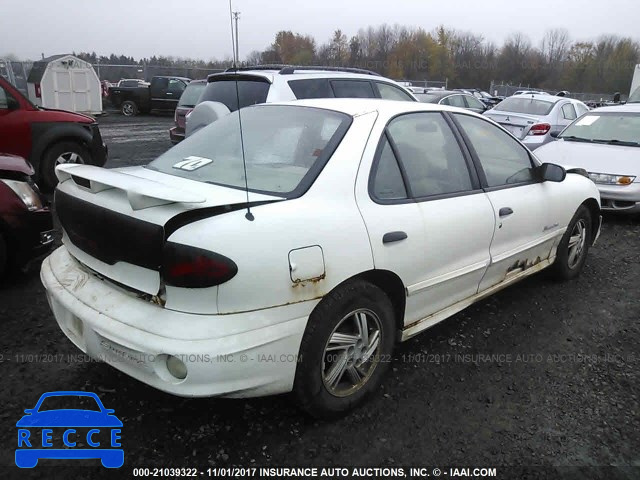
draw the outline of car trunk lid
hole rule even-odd
[[[523,114],[504,112],[499,113],[493,110],[484,114],[502,126],[519,139],[523,139],[528,133],[531,127],[532,126],[540,122],[540,118],[536,116]]]
[[[157,294],[160,288],[160,270],[164,245],[171,234],[183,226],[201,219],[245,208],[247,204],[247,195],[245,191],[195,181],[158,172],[142,167],[133,167],[115,170],[83,165],[66,165],[57,168],[56,172],[60,181],[55,196],[56,210],[63,229],[63,241],[72,255],[95,272],[120,284],[151,295]],[[253,205],[282,200],[281,197],[250,193],[249,200]]]

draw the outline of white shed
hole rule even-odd
[[[34,63],[28,78],[28,97],[35,104],[42,107],[93,114],[98,114],[102,112],[102,91],[100,81],[91,64],[72,55],[67,54],[48,57]]]

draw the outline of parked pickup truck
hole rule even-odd
[[[109,90],[109,99],[116,108],[120,109],[123,115],[128,116],[134,116],[140,113],[147,113],[151,111],[174,111],[183,92],[188,84],[191,80],[187,78],[170,76],[156,76],[152,78],[150,85],[146,86],[122,87],[111,87]]]

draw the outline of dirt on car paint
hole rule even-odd
[[[619,466],[615,471],[583,470],[582,478],[640,478],[640,391],[638,377],[640,334],[640,218],[606,217],[600,242],[591,250],[583,274],[573,282],[556,283],[544,271],[472,306],[396,348],[387,378],[366,405],[339,421],[322,422],[308,418],[294,407],[287,396],[242,400],[180,398],[162,393],[82,354],[61,332],[51,313],[37,272],[7,279],[0,288],[2,386],[0,390],[3,478],[62,477],[67,474],[80,478],[130,478],[134,467],[191,467],[312,465],[341,466],[459,465],[466,466],[505,466],[555,466],[557,472],[528,478],[565,478],[563,467]],[[118,472],[102,469],[97,461],[42,460],[34,470],[15,469],[16,421],[45,391],[82,390],[98,393],[106,408],[113,408],[123,423],[122,440],[126,465]],[[168,132],[172,119],[146,116],[131,119],[115,116],[99,121],[110,150],[109,167],[146,163],[170,147]],[[137,141],[114,142],[128,131]],[[79,463],[96,468],[72,468]]]

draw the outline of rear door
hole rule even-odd
[[[430,325],[426,317],[474,294],[489,262],[489,249],[495,222],[490,202],[480,187],[476,174],[446,118],[439,112],[421,112],[402,115],[391,120],[380,139],[368,182],[369,194],[358,202],[369,232],[376,268],[389,270],[398,274],[406,288],[407,300],[405,325],[414,325],[417,331]]]
[[[456,113],[452,115],[460,127],[479,167],[480,180],[492,205],[495,222],[495,230],[490,250],[491,264],[481,282],[479,291],[483,291],[548,258],[558,234],[558,225],[550,225],[549,202],[551,185],[539,182],[535,177],[535,165],[526,147],[485,119],[474,116]]]

